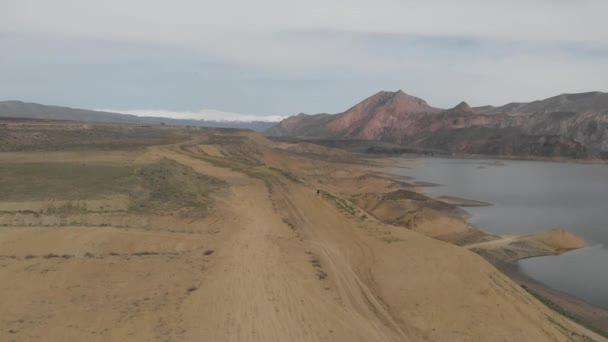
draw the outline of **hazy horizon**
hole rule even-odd
[[[120,114],[134,115],[140,117],[152,117],[177,119],[194,120],[237,122],[279,122],[293,115],[303,114],[301,113],[294,113],[283,115],[260,115],[241,113],[227,112],[214,109],[188,110],[184,111],[178,111],[163,109],[129,109],[95,108],[75,108],[81,109]],[[34,103],[27,101],[23,101],[20,99],[6,99],[1,101],[15,101],[27,103]],[[340,114],[353,106],[350,105],[344,109],[338,112],[326,114]],[[492,106],[499,106],[506,105],[509,103],[503,103],[499,104],[485,104]],[[56,104],[44,103],[37,103],[41,105],[57,106]],[[68,108],[74,108],[73,106],[67,105],[59,105]],[[308,115],[323,114],[321,113],[303,113]],[[600,91],[588,91],[583,93],[596,93]],[[511,101],[510,103],[524,102],[522,101]],[[569,94],[567,93],[561,93],[554,96]],[[403,91],[399,89],[393,92]],[[545,100],[543,98],[534,100]],[[484,105],[472,107],[483,107]],[[407,95],[415,96],[412,93]],[[446,107],[441,109],[450,109]]]

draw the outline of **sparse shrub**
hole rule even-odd
[[[289,219],[284,218],[281,220],[293,230],[296,230],[296,228],[289,220]]]
[[[138,252],[132,253],[132,255],[137,256],[155,255],[160,254],[156,252],[144,251],[140,251],[142,252]]]

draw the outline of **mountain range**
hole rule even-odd
[[[364,100],[341,114],[301,114],[289,117],[265,132],[269,135],[274,136],[324,139],[380,141],[418,149],[456,154],[464,154],[529,157],[608,158],[608,93],[596,92],[573,94],[564,94],[546,99],[527,103],[516,102],[497,107],[487,106],[471,108],[465,101],[450,109],[442,109],[431,106],[424,100],[399,90],[395,92],[382,91]]]
[[[261,121],[246,122],[234,121],[215,121],[153,117],[143,117],[132,115],[45,105],[15,101],[0,102],[0,118],[22,118],[145,124],[165,124],[181,126],[200,126],[251,129],[271,136],[351,142],[359,141],[378,142],[402,147],[406,150],[425,151],[453,154],[469,154],[495,156],[593,158],[608,159],[608,93],[594,92],[561,95],[533,102],[515,102],[500,106],[471,107],[465,101],[448,110],[431,106],[424,100],[399,90],[395,92],[382,91],[366,99],[347,110],[339,114],[294,115],[278,123]],[[384,149],[367,144],[377,152]]]
[[[144,124],[166,124],[180,126],[198,126],[249,129],[260,132],[264,131],[275,125],[277,122],[255,121],[248,122],[242,121],[214,121],[190,119],[177,119],[157,117],[142,117],[133,115],[90,110],[78,109],[64,107],[43,105],[34,103],[27,103],[19,101],[4,101],[0,103],[0,118],[35,119],[67,120],[91,122],[102,122]]]

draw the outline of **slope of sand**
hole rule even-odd
[[[305,155],[274,148],[272,143],[253,133],[213,131],[214,139],[203,133],[194,135],[189,143],[152,147],[142,151],[139,161],[170,160],[226,183],[226,187],[213,193],[212,209],[203,217],[134,212],[98,213],[82,212],[75,220],[85,225],[70,224],[70,216],[53,217],[54,212],[29,212],[0,214],[3,224],[0,228],[0,278],[10,280],[0,282],[0,340],[137,341],[163,340],[194,341],[559,341],[584,340],[591,334],[543,305],[483,259],[469,250],[378,220],[345,197],[358,193],[356,188],[346,186],[349,175],[356,178],[371,171],[373,167],[316,160]],[[394,190],[390,181],[376,180],[386,194]],[[197,149],[198,143],[213,144],[214,148]],[[330,182],[336,174],[343,183]],[[451,222],[436,223],[435,230]],[[417,222],[423,230],[426,221]]]

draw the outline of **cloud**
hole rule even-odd
[[[286,117],[284,116],[272,115],[265,116],[227,112],[211,109],[205,109],[197,111],[181,111],[159,110],[154,109],[150,110],[143,109],[131,110],[105,109],[95,109],[101,111],[125,114],[130,114],[142,117],[158,117],[180,119],[190,119],[212,121],[236,121],[245,122],[260,121],[273,122],[280,121]]]
[[[218,108],[228,112],[281,115],[300,112],[339,112],[376,91],[401,89],[426,99],[435,106],[450,107],[463,100],[479,104],[532,100],[567,92],[608,89],[608,55],[608,22],[603,18],[608,11],[608,0],[451,0],[335,0],[331,1],[237,0],[213,1],[109,0],[102,2],[66,0],[9,0],[0,2],[0,45],[3,49],[0,59],[0,94],[23,98],[36,93],[34,100],[58,99],[66,105],[78,104],[91,107],[138,108],[168,108],[179,111],[201,108]]]
[[[298,30],[332,30],[350,32],[369,32],[440,36],[463,36],[516,40],[565,41],[580,41],[604,44],[608,39],[604,17],[608,10],[608,3],[603,0],[515,0],[511,1],[493,0],[332,0],[287,1],[281,0],[233,0],[217,1],[184,0],[173,2],[158,0],[108,0],[101,2],[66,0],[7,0],[0,5],[0,26],[1,30],[71,34],[77,32],[85,36],[171,42],[215,50],[225,48],[235,41],[245,41],[248,32],[254,34]]]

